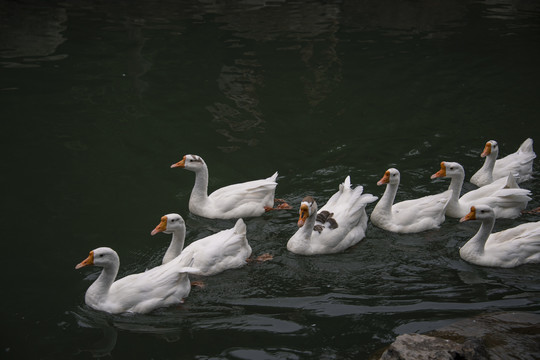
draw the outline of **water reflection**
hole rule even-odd
[[[257,94],[257,88],[262,85],[262,76],[258,71],[259,66],[255,58],[249,59],[234,59],[234,65],[223,65],[217,80],[219,89],[232,104],[216,102],[206,108],[212,114],[214,123],[218,126],[217,132],[226,138],[231,145],[227,146],[220,146],[220,149],[225,152],[237,151],[240,148],[238,144],[245,144],[251,147],[260,143],[257,139],[264,130],[264,121],[262,113],[259,107],[259,100]],[[251,54],[245,54],[246,57]]]
[[[118,332],[116,328],[110,324],[110,319],[106,314],[98,312],[93,312],[87,308],[78,308],[78,310],[72,313],[75,318],[78,325],[83,328],[91,328],[100,329],[102,332],[98,340],[90,344],[86,344],[81,348],[76,351],[81,353],[88,352],[94,357],[99,358],[108,356],[112,356],[112,352],[115,348],[118,336]]]
[[[127,70],[125,75],[132,81],[132,88],[135,89],[139,99],[148,86],[147,82],[143,80],[143,76],[148,72],[151,67],[152,63],[146,59],[143,55],[144,46],[147,40],[144,36],[143,32],[145,24],[138,19],[127,18],[125,24],[128,39],[127,42],[129,46],[125,53],[127,65],[126,68]]]
[[[281,52],[288,61],[295,57],[303,63],[307,71],[300,79],[286,79],[293,82],[300,81],[304,84],[304,92],[310,106],[315,106],[327,97],[341,80],[340,62],[336,53],[338,22],[339,8],[338,4],[303,3],[287,4],[283,3],[249,2],[249,8],[242,12],[216,6],[211,10],[219,15],[215,21],[220,24],[222,29],[231,33],[231,38],[226,40],[232,64],[223,66],[218,79],[219,88],[226,97],[234,103],[234,107],[221,103],[216,103],[208,108],[217,123],[222,123],[228,127],[216,130],[233,143],[244,143],[250,146],[258,145],[261,134],[265,132],[265,121],[260,106],[259,94],[272,80],[265,77],[268,67],[280,67],[280,64],[266,64],[260,60],[265,56],[254,49],[253,42],[274,42],[275,51]],[[228,147],[220,147],[224,151],[239,150],[238,146],[232,145]],[[233,55],[238,49],[244,49],[239,55]],[[289,48],[290,41],[294,41],[297,45]],[[284,63],[282,70],[289,71]]]
[[[160,316],[159,310],[152,315],[125,314],[121,315],[112,315],[91,309],[87,305],[76,309],[72,314],[76,319],[78,326],[88,329],[100,330],[96,341],[95,336],[91,337],[85,336],[85,340],[91,338],[91,344],[84,340],[78,352],[90,352],[93,357],[98,357],[111,356],[116,346],[118,338],[119,332],[126,331],[133,333],[143,333],[152,334],[168,342],[178,341],[186,326],[184,322],[174,323],[174,320],[181,320],[179,316],[174,314],[172,319],[168,317]]]
[[[468,10],[469,1],[465,0],[459,1],[447,1],[443,0],[433,1],[426,0],[411,2],[405,2],[397,0],[384,1],[366,0],[358,1],[348,0],[343,3],[343,16],[342,23],[354,31],[366,31],[381,30],[387,35],[399,39],[405,39],[414,36],[420,36],[426,38],[445,38],[453,33],[453,28],[459,27],[465,23]]]
[[[65,58],[69,55],[56,53],[57,49],[67,39],[62,35],[66,29],[67,13],[65,8],[59,7],[44,6],[40,4],[32,5],[27,3],[12,1],[1,1],[0,6],[0,18],[1,22],[0,41],[0,57],[8,60],[0,62],[5,67],[21,68],[28,67],[38,67],[41,61],[57,61]]]
[[[506,20],[507,19],[513,19],[531,17],[535,17],[540,10],[540,4],[538,1],[530,0],[484,0],[483,3],[487,5],[485,16],[487,18]]]
[[[160,309],[148,315],[132,314],[112,315],[90,309],[86,306],[78,307],[72,314],[81,328],[99,330],[99,335],[91,337],[91,342],[84,341],[78,352],[90,352],[95,357],[112,356],[120,332],[126,332],[138,334],[150,334],[168,343],[188,340],[196,334],[201,334],[207,332],[228,334],[236,332],[242,333],[246,332],[263,334],[267,333],[279,336],[284,335],[294,335],[301,336],[311,329],[288,319],[282,319],[282,315],[251,313],[246,313],[243,307],[206,304],[202,305],[186,304],[176,308]]]
[[[449,219],[440,230],[409,236],[396,236],[369,225],[365,241],[338,256],[302,257],[288,253],[284,245],[296,228],[298,204],[305,195],[313,195],[324,204],[347,173],[368,192],[381,195],[375,184],[390,163],[406,174],[399,196],[410,199],[446,189],[445,182],[428,182],[439,161],[449,158],[462,159],[469,170],[481,166],[479,142],[488,130],[518,145],[537,114],[537,51],[531,46],[538,37],[538,26],[528,19],[538,15],[537,5],[527,1],[380,2],[375,0],[307,1],[93,1],[47,2],[47,7],[28,0],[0,2],[2,75],[17,88],[6,107],[22,127],[9,168],[32,168],[13,177],[13,201],[24,213],[33,208],[46,230],[26,260],[40,265],[44,254],[61,266],[42,265],[46,272],[35,275],[36,267],[24,269],[24,283],[10,277],[9,284],[25,285],[22,297],[9,300],[17,342],[10,340],[13,354],[29,341],[48,359],[52,346],[64,341],[65,348],[54,355],[61,359],[76,339],[94,357],[140,353],[142,357],[172,358],[188,348],[190,358],[366,358],[372,349],[394,340],[395,333],[433,328],[446,321],[496,309],[539,311],[540,268],[531,265],[517,270],[480,268],[462,262],[457,249],[477,230]],[[184,206],[173,196],[181,180],[168,172],[171,151],[189,152],[200,145],[211,158],[269,162],[280,171],[279,192],[296,210],[266,215],[246,223],[254,254],[272,253],[275,260],[211,278],[203,291],[194,290],[182,308],[162,309],[146,316],[110,316],[81,306],[65,317],[64,311],[81,302],[91,276],[67,275],[62,263],[71,261],[58,253],[78,254],[109,240],[129,255],[120,275],[141,271],[159,261],[167,244],[145,239],[156,217]],[[188,215],[189,241],[231,225]],[[224,183],[234,182],[228,174],[251,170],[241,164],[217,180]],[[28,245],[14,233],[7,250]],[[538,220],[532,214],[496,226]],[[186,177],[181,199],[188,198],[192,179]],[[44,274],[52,276],[63,297],[53,291]],[[538,181],[523,185],[538,194]],[[9,268],[20,265],[16,257],[7,259]],[[54,299],[50,304],[34,302],[44,296]],[[178,135],[184,129],[193,130],[185,137]]]

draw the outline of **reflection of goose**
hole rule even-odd
[[[115,281],[118,271],[120,262],[117,253],[109,247],[100,247],[90,252],[89,257],[77,265],[76,269],[90,265],[98,266],[103,268],[102,272],[86,292],[85,297],[86,304],[95,309],[111,313],[121,313],[125,312],[146,313],[158,308],[181,303],[189,294],[191,286],[187,273],[198,273],[197,269],[187,267],[181,268],[177,267],[174,261],[153,268],[142,273],[130,275]]]
[[[118,332],[116,328],[110,324],[110,317],[106,314],[95,313],[96,311],[83,307],[79,307],[77,311],[72,313],[75,317],[79,326],[86,328],[92,328],[102,331],[102,337],[95,342],[89,345],[86,345],[78,350],[76,354],[87,352],[91,353],[92,357],[97,358],[102,358],[107,356],[111,357],[111,354],[115,347],[117,342]]]
[[[216,274],[228,269],[237,268],[247,264],[247,260],[251,254],[252,250],[246,237],[246,226],[242,219],[238,219],[234,228],[224,230],[199,240],[193,242],[182,250],[185,234],[185,223],[182,217],[178,214],[173,213],[163,216],[159,225],[152,231],[152,235],[161,232],[173,235],[170,245],[163,259],[163,264],[174,259],[178,267],[192,266],[200,271],[196,274],[207,276]]]
[[[540,263],[540,221],[525,223],[509,229],[494,233],[492,233],[495,221],[495,214],[492,208],[486,205],[478,205],[472,206],[470,212],[460,220],[461,222],[471,220],[481,220],[482,223],[476,235],[469,240],[460,250],[460,256],[468,262],[483,266],[488,266],[509,268],[521,265],[527,263]]]
[[[438,228],[445,219],[445,210],[451,196],[452,190],[448,190],[443,193],[404,201],[396,203],[394,201],[400,182],[400,174],[398,170],[394,168],[390,168],[385,173],[377,185],[387,184],[384,194],[375,207],[370,218],[372,223],[377,226],[386,230],[399,233],[413,233],[435,228]]]
[[[493,208],[496,218],[515,218],[519,216],[521,211],[525,208],[531,199],[529,190],[519,188],[512,175],[497,180],[492,183],[471,191],[459,197],[465,177],[465,173],[463,168],[460,164],[453,162],[441,162],[441,169],[436,173],[431,176],[431,178],[450,177],[451,181],[449,187],[453,192],[449,203],[446,209],[446,215],[451,217],[460,218],[468,213],[471,206],[482,204],[488,205]]]
[[[102,328],[103,333],[103,337],[97,342],[93,344],[92,348],[87,350],[91,353],[94,358],[98,358],[107,356],[112,358],[112,352],[116,345],[118,334],[117,329],[112,326],[108,325]]]
[[[357,243],[364,238],[368,218],[365,211],[366,205],[377,200],[377,197],[370,194],[362,194],[363,187],[359,186],[352,190],[349,175],[340,186],[338,190],[318,212],[315,200],[309,196],[302,200],[300,210],[300,216],[298,223],[299,230],[291,237],[287,244],[287,249],[294,253],[305,255],[323,254],[340,252]]]
[[[232,185],[221,188],[208,195],[208,169],[206,164],[200,156],[194,155],[185,155],[182,160],[172,165],[171,168],[178,167],[195,172],[195,183],[189,201],[189,210],[194,214],[208,218],[217,218],[224,219],[260,216],[265,212],[273,209],[275,189],[277,185],[276,179],[278,174],[276,173],[267,179],[251,181]],[[289,208],[288,204],[284,203],[277,208]]]
[[[487,142],[481,156],[486,158],[482,167],[471,177],[470,182],[478,186],[483,186],[493,182],[493,181],[503,177],[507,177],[511,173],[518,184],[528,180],[532,177],[533,160],[537,157],[533,150],[533,140],[529,138],[522,143],[517,151],[503,158],[497,160],[499,149],[497,142],[493,140]]]

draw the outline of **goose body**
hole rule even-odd
[[[208,276],[217,274],[225,270],[241,267],[247,263],[247,259],[251,256],[252,250],[246,237],[246,226],[242,219],[238,219],[234,227],[195,241],[183,249],[185,234],[185,222],[179,214],[172,213],[162,217],[161,221],[152,232],[152,235],[162,232],[172,235],[171,243],[163,258],[163,263],[175,262],[179,268],[188,266],[198,268],[198,275]]]
[[[298,224],[299,230],[288,240],[287,249],[294,253],[304,255],[327,254],[341,252],[354,245],[364,238],[368,219],[365,209],[366,205],[377,200],[377,197],[370,194],[362,194],[364,188],[360,186],[353,189],[350,182],[350,178],[348,175],[344,183],[340,184],[339,189],[318,212],[316,201],[310,196],[304,198],[301,203]]]
[[[492,207],[496,218],[514,218],[518,217],[531,199],[529,190],[519,188],[513,176],[509,175],[505,178],[500,178],[492,183],[468,192],[460,197],[465,175],[464,169],[459,163],[453,162],[442,162],[440,170],[431,176],[432,179],[436,178],[447,177],[452,178],[449,187],[453,192],[449,203],[446,209],[446,215],[455,218],[460,218],[464,216],[468,213],[471,206],[476,205],[488,205]]]
[[[103,267],[101,274],[87,290],[85,296],[85,303],[95,309],[115,314],[127,312],[140,313],[147,313],[155,309],[182,303],[190,293],[191,285],[187,273],[198,273],[197,269],[190,267],[180,267],[172,262],[165,265],[158,266],[144,272],[126,276],[115,281],[119,268],[120,261],[118,255],[113,249],[106,247],[101,247],[91,251],[88,257],[76,266],[76,269],[91,265]]]
[[[193,214],[208,218],[230,219],[235,218],[241,218],[259,216],[271,209],[274,204],[275,189],[277,185],[276,181],[278,174],[277,172],[265,179],[251,181],[235,184],[220,188],[208,195],[208,168],[202,157],[195,155],[185,155],[182,160],[172,165],[171,168],[180,167],[195,172],[195,183],[189,201],[189,209]]]
[[[467,215],[460,219],[461,222],[471,220],[481,220],[482,223],[478,231],[460,250],[460,256],[466,261],[477,265],[495,267],[512,268],[527,263],[540,263],[540,221],[526,223],[496,233],[492,233],[495,221],[495,214],[492,208],[486,205],[480,205],[476,206],[472,206],[470,211]]]
[[[375,207],[370,218],[372,223],[376,226],[389,231],[399,233],[414,233],[437,228],[444,222],[446,208],[451,198],[452,190],[448,190],[442,193],[404,201],[396,203],[394,201],[400,181],[400,174],[398,170],[394,168],[389,168],[381,179],[377,184],[380,185],[386,184],[385,192]]]
[[[481,155],[485,160],[483,166],[471,177],[470,182],[480,187],[491,183],[495,180],[506,177],[511,173],[514,177],[517,184],[531,179],[533,168],[533,161],[536,157],[533,147],[533,140],[528,137],[520,146],[517,151],[501,159],[497,159],[499,152],[498,144],[494,139],[487,142]]]

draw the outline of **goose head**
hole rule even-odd
[[[464,170],[462,166],[458,163],[454,162],[446,162],[442,161],[440,165],[441,169],[436,173],[431,176],[431,179],[440,178],[450,177],[451,178],[455,177],[464,176]]]
[[[196,172],[206,167],[206,165],[204,161],[200,156],[196,155],[185,155],[180,161],[171,165],[171,168],[176,168],[178,167],[186,169],[192,171]]]
[[[493,156],[496,158],[498,155],[499,150],[498,148],[498,144],[495,140],[491,140],[487,142],[482,153],[481,152],[481,157],[484,158],[484,157],[492,155]]]
[[[152,230],[151,235],[154,235],[160,232],[163,232],[167,234],[173,233],[176,231],[185,229],[185,224],[184,220],[180,215],[175,213],[173,213],[162,216],[159,224]]]
[[[101,247],[90,251],[90,252],[88,257],[80,263],[76,265],[75,269],[79,269],[85,266],[95,265],[101,267],[107,267],[119,263],[119,258],[117,254],[113,249],[106,247]]]
[[[302,201],[300,207],[298,224],[297,222],[298,227],[302,227],[310,216],[317,213],[317,205],[314,199],[310,196],[306,196]]]
[[[381,179],[377,182],[377,185],[390,184],[399,184],[400,180],[400,173],[397,169],[393,168],[389,168],[385,173]]]
[[[476,206],[472,206],[469,213],[460,219],[460,222],[463,222],[471,220],[481,220],[494,218],[495,216],[494,210],[489,206],[487,205],[478,205]]]

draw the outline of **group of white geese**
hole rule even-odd
[[[182,160],[170,166],[195,172],[195,182],[189,201],[189,211],[202,217],[214,219],[238,219],[234,227],[193,242],[184,248],[186,229],[184,219],[176,213],[164,215],[151,235],[159,233],[172,234],[172,239],[160,265],[141,273],[132,274],[115,281],[119,268],[119,257],[113,249],[104,246],[94,249],[85,260],[77,265],[76,269],[89,265],[102,267],[101,273],[85,293],[85,304],[95,309],[111,313],[146,313],[155,309],[181,303],[190,294],[191,284],[188,274],[208,276],[230,269],[245,266],[252,252],[246,236],[246,226],[242,218],[259,216],[270,210],[291,208],[286,202],[275,198],[277,172],[269,178],[230,185],[219,189],[208,195],[208,168],[203,159],[196,155],[185,155]],[[492,234],[495,218],[517,218],[531,199],[529,190],[520,188],[518,184],[531,179],[534,158],[533,141],[529,137],[516,152],[498,160],[498,142],[491,140],[487,142],[481,156],[486,158],[484,164],[469,180],[479,188],[461,195],[465,174],[463,167],[457,162],[442,162],[438,171],[431,178],[451,178],[448,190],[440,194],[394,203],[400,180],[400,172],[394,168],[388,169],[377,184],[386,186],[385,191],[371,213],[370,220],[377,227],[396,233],[414,233],[437,228],[444,222],[446,216],[458,218],[462,221],[481,220],[479,231],[458,251],[465,261],[482,266],[513,267],[523,264],[540,262],[540,221],[527,223]],[[349,175],[320,211],[313,197],[307,196],[300,202],[298,230],[288,241],[287,249],[295,254],[308,255],[338,253],[354,245],[365,237],[368,219],[365,206],[376,201],[378,197],[363,193],[362,186],[352,187]]]

